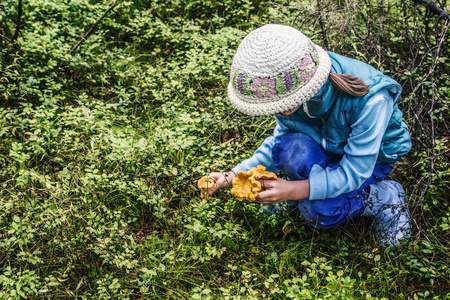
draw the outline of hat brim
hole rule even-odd
[[[227,90],[228,97],[233,106],[239,111],[246,114],[255,116],[262,115],[272,115],[296,108],[308,100],[317,93],[326,81],[331,69],[331,61],[326,51],[315,44],[319,59],[319,64],[314,74],[308,82],[304,85],[300,86],[286,94],[274,98],[272,102],[258,103],[250,103],[241,98],[236,93],[230,80]]]

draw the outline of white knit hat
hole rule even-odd
[[[312,43],[308,38],[295,28],[282,25],[269,24],[261,27],[249,33],[240,44],[234,57],[231,69],[230,80],[228,87],[228,98],[236,109],[248,115],[266,115],[280,113],[297,107],[309,99],[320,89],[327,79],[331,68],[331,62],[327,53],[320,47]]]

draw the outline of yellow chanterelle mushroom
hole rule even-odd
[[[215,182],[213,178],[207,176],[203,176],[198,182],[198,188],[200,189],[204,189],[205,191],[205,200],[209,199],[208,198],[208,190],[214,186],[215,184]]]
[[[254,172],[252,171],[245,172],[239,171],[236,177],[232,181],[233,187],[230,192],[237,198],[241,201],[245,198],[249,201],[255,201],[258,191],[261,191],[261,185],[254,177]]]
[[[254,167],[249,171],[253,171],[255,175],[254,174],[255,179],[276,179],[277,177],[275,173],[266,171],[266,167],[262,165],[258,165],[257,167]]]
[[[266,171],[266,167],[261,165],[256,166],[258,167],[254,167],[250,170],[246,172],[240,170],[237,175],[232,182],[233,187],[230,192],[237,198],[241,201],[245,198],[249,201],[255,201],[259,191],[261,191],[261,184],[256,179],[273,179],[277,178],[276,174],[271,172]]]

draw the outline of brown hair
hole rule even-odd
[[[369,86],[362,80],[350,74],[343,74],[329,73],[329,79],[332,85],[338,90],[349,95],[358,97],[366,95],[369,91]]]

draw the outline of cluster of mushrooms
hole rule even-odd
[[[261,179],[273,179],[277,178],[276,174],[271,172],[266,171],[266,167],[261,165],[256,166],[258,167],[252,167],[248,172],[239,171],[236,177],[232,181],[233,189],[232,187],[231,192],[238,200],[242,201],[244,198],[249,201],[255,201],[258,194],[258,192],[262,190],[261,184],[256,180]],[[209,189],[214,186],[215,182],[212,178],[205,176],[198,181],[198,187],[205,190],[205,199],[207,199]]]

